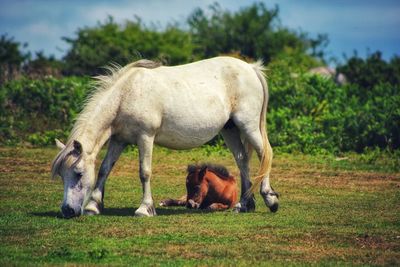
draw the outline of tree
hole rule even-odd
[[[382,57],[382,53],[380,51],[376,51],[368,56],[366,59],[361,58],[356,54],[351,57],[347,61],[344,65],[338,67],[338,71],[344,73],[350,83],[356,84],[365,89],[370,89],[376,85],[383,83],[387,83],[395,85],[400,83],[400,59],[397,55],[393,57],[390,62],[385,61]]]
[[[14,41],[13,37],[8,37],[7,34],[3,34],[0,38],[0,82],[2,83],[6,81],[14,78],[20,71],[23,63],[30,58],[30,54],[22,52],[20,48],[21,47],[21,43]],[[23,48],[27,47],[27,44],[22,44]]]
[[[194,51],[199,58],[206,58],[228,53],[237,52],[243,56],[255,59],[261,58],[267,63],[279,54],[284,53],[285,49],[295,50],[299,53],[307,53],[310,49],[310,53],[315,56],[323,57],[323,48],[328,42],[326,35],[320,35],[315,39],[311,39],[304,33],[298,33],[287,28],[281,26],[279,22],[279,10],[278,5],[269,10],[263,3],[256,3],[235,13],[227,11],[223,11],[218,4],[211,5],[209,8],[211,14],[209,16],[203,9],[196,9],[189,17],[187,21],[189,25],[195,47]]]
[[[243,58],[262,59],[267,63],[288,51],[300,58],[304,55],[311,57],[324,58],[324,49],[328,41],[326,35],[318,35],[316,39],[309,38],[306,33],[293,31],[280,25],[279,18],[279,7],[269,9],[262,3],[254,4],[235,13],[222,10],[218,4],[211,5],[208,12],[198,8],[188,17],[186,26],[182,27],[176,24],[170,24],[165,27],[151,26],[146,26],[137,16],[135,20],[119,24],[110,17],[103,23],[99,23],[94,27],[86,27],[78,30],[75,38],[63,38],[71,47],[64,58],[66,65],[66,74],[89,75],[95,75],[102,72],[100,68],[113,62],[120,65],[124,65],[138,58],[158,59],[168,64],[174,65],[225,54],[233,54]]]
[[[192,47],[189,34],[173,25],[168,25],[164,31],[157,31],[153,28],[148,27],[143,24],[139,18],[134,21],[128,21],[121,25],[115,22],[111,16],[105,23],[100,23],[94,27],[88,27],[78,30],[76,38],[64,38],[64,40],[72,46],[64,58],[66,65],[66,74],[91,75],[95,75],[101,73],[101,68],[111,63],[115,63],[120,65],[124,65],[138,58],[158,59],[172,64],[176,64],[188,62],[192,54]]]
[[[33,78],[48,76],[56,76],[56,77],[61,75],[61,71],[63,67],[63,62],[58,60],[52,55],[48,56],[44,55],[43,51],[35,52],[35,58],[30,60],[25,63],[23,69],[25,74]]]

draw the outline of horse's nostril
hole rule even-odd
[[[63,206],[61,210],[64,217],[66,218],[70,218],[75,216],[75,212],[74,209],[67,205],[68,206]]]

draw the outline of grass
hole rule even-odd
[[[134,265],[186,266],[191,265],[233,265],[237,266],[262,265],[400,265],[400,174],[397,168],[387,163],[397,159],[384,159],[366,162],[361,156],[349,155],[343,160],[336,160],[334,156],[276,155],[273,163],[272,184],[281,195],[281,209],[275,214],[269,213],[258,195],[256,212],[245,214],[235,214],[229,211],[212,213],[175,208],[157,208],[158,217],[142,218],[133,217],[134,210],[140,205],[141,187],[138,177],[137,154],[135,150],[123,154],[107,182],[104,215],[90,217],[85,216],[69,220],[61,219],[59,209],[63,196],[62,181],[49,179],[49,165],[57,150],[51,149],[3,148],[0,151],[0,265]],[[207,161],[226,165],[235,176],[239,175],[230,154],[226,151],[206,148],[189,151],[171,151],[157,147],[154,154],[152,184],[153,196],[156,203],[165,198],[182,196],[185,192],[184,182],[186,165],[194,162]],[[252,169],[256,169],[257,161],[253,158]]]

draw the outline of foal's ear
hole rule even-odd
[[[60,140],[56,139],[55,140],[56,146],[61,150],[65,148],[65,146]]]
[[[207,166],[205,166],[201,168],[198,174],[198,178],[199,180],[203,179],[204,176],[207,170]]]
[[[74,150],[80,155],[82,152],[82,145],[79,141],[75,140],[74,139],[73,144]]]

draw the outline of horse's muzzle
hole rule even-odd
[[[76,213],[75,210],[68,205],[64,205],[66,206],[62,206],[61,210],[63,217],[67,219],[81,215],[79,214],[81,213]]]

